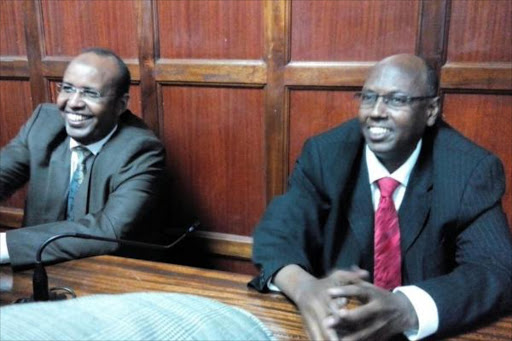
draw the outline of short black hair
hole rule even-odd
[[[119,72],[117,83],[116,91],[117,95],[123,95],[129,92],[131,81],[131,75],[129,70],[127,66],[121,58],[115,53],[111,50],[106,48],[98,47],[90,47],[82,50],[82,54],[88,53],[92,53],[101,56],[114,58],[118,66]]]

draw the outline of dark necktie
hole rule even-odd
[[[91,152],[86,148],[81,146],[73,147],[73,152],[75,152],[77,156],[77,165],[75,170],[73,173],[69,186],[67,205],[67,220],[74,220],[74,211],[73,213],[74,205],[74,200],[79,187],[83,181],[85,175],[86,169],[86,161],[91,154]]]
[[[392,197],[394,191],[400,183],[389,177],[379,179],[377,183],[381,195],[378,208],[375,214],[374,245],[374,284],[379,287],[389,290],[401,285],[401,265],[400,234],[398,217]]]

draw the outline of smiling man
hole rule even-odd
[[[161,143],[140,119],[127,110],[130,82],[130,73],[123,61],[109,49],[93,48],[86,50],[70,62],[58,87],[57,105],[45,104],[38,106],[31,117],[12,141],[0,151],[0,201],[6,198],[29,181],[22,228],[0,234],[0,263],[9,263],[14,267],[26,267],[34,263],[38,247],[51,236],[64,233],[84,233],[113,238],[129,238],[145,232],[139,228],[157,199],[157,190],[164,166],[164,150]],[[53,243],[44,250],[43,261],[54,262],[113,252],[117,249],[117,244],[66,238]]]
[[[503,166],[495,156],[465,138],[440,119],[437,75],[421,58],[411,55],[395,55],[382,60],[371,70],[361,92],[356,95],[359,101],[359,117],[307,141],[290,178],[287,192],[271,202],[254,233],[253,261],[261,272],[250,284],[260,291],[280,290],[297,305],[311,339],[383,340],[404,335],[413,341],[434,334],[441,336],[473,326],[476,322],[491,318],[510,308],[512,301],[512,246],[507,220],[501,206],[505,185]],[[346,304],[350,298],[361,302],[357,308],[348,309]]]

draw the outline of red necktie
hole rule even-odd
[[[400,233],[397,213],[393,201],[392,194],[400,183],[390,177],[386,177],[376,181],[380,191],[380,200],[375,216],[374,243],[374,284],[379,287],[389,290],[401,285],[401,262],[400,239]]]

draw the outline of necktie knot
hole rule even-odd
[[[388,197],[392,196],[393,193],[400,183],[396,180],[390,177],[386,177],[378,180],[377,183],[378,186],[380,191],[381,197]]]
[[[73,151],[76,153],[77,157],[78,164],[83,163],[83,161],[87,159],[87,157],[92,153],[85,147],[81,146],[77,146],[73,148]]]

